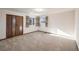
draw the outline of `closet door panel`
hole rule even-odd
[[[11,15],[7,15],[6,18],[6,37],[8,38],[12,37],[12,16]]]
[[[18,35],[22,35],[23,33],[23,17],[19,16],[17,16],[15,17],[16,21],[16,26],[15,35],[17,36]]]
[[[15,16],[12,16],[12,36],[15,36],[15,28],[16,24],[15,26],[16,22]]]
[[[22,15],[20,19],[21,19],[20,23],[21,21],[21,24],[20,27],[21,25],[20,30],[20,34],[23,35],[23,18]]]

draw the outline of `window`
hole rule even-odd
[[[46,26],[47,28],[48,24],[48,16],[40,16],[40,23],[42,26]]]
[[[35,25],[37,26],[41,26],[48,27],[48,16],[35,16],[37,17],[31,16],[26,16],[26,27],[30,27],[28,26],[36,24]],[[36,19],[36,23],[35,22]]]
[[[40,22],[43,23],[47,22],[46,21],[45,17],[47,16],[41,16],[40,18]]]
[[[34,25],[34,17],[30,17],[29,22],[30,25]]]
[[[29,25],[34,25],[34,21],[35,17],[31,16],[26,16],[26,27],[29,27]]]

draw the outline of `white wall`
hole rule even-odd
[[[75,35],[74,40],[75,38],[79,49],[79,9],[76,9],[75,12]]]
[[[6,36],[6,22],[4,18],[2,17],[4,17],[2,11],[0,11],[0,39],[4,39]]]
[[[48,27],[41,26],[40,29],[40,30],[50,32],[56,34],[63,35],[69,38],[74,38],[74,23],[75,19],[74,21],[74,15],[75,15],[73,10],[69,11],[53,14],[49,14],[48,17]]]
[[[34,26],[36,25],[32,26],[29,26],[29,28],[26,28],[26,23],[25,25],[26,21],[26,14],[16,12],[4,10],[0,10],[0,39],[2,39],[6,38],[6,14],[10,14],[15,15],[23,16],[24,19],[23,20],[24,24],[23,22],[23,34],[35,31],[39,28]]]

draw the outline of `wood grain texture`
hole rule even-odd
[[[12,15],[8,15],[7,13],[6,18],[6,37],[8,38],[13,37],[18,35],[22,35],[23,33],[23,17],[22,16]],[[14,21],[15,21],[15,22],[14,23]]]

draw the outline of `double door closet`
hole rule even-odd
[[[23,33],[23,16],[11,15],[7,14],[6,17],[6,38],[14,37],[15,36],[22,35]]]

